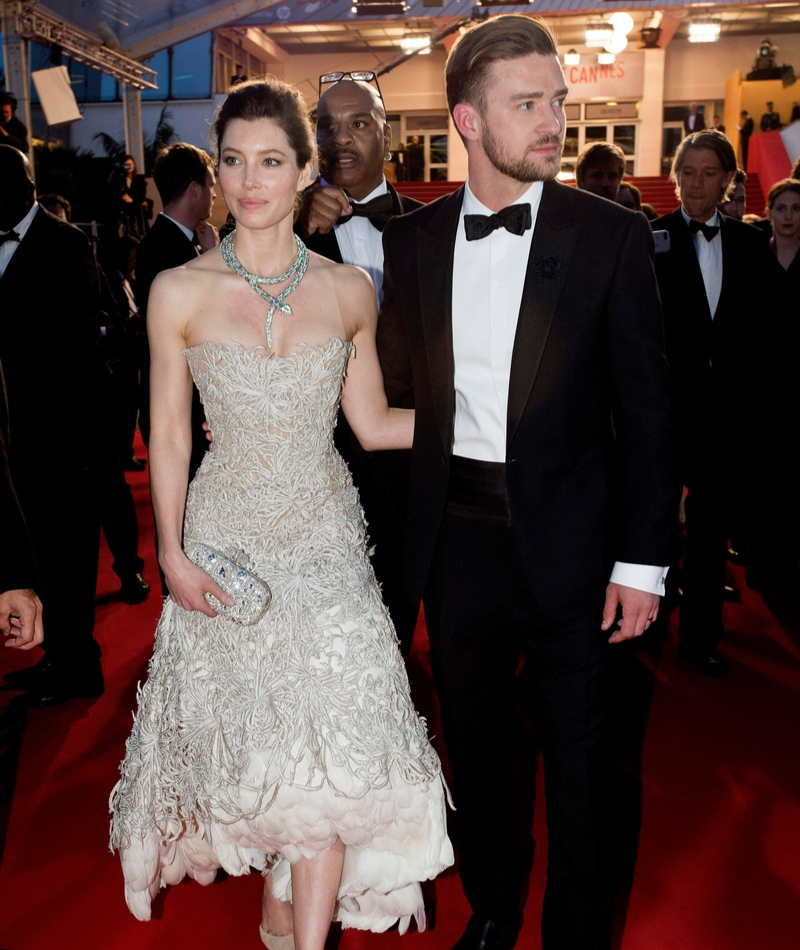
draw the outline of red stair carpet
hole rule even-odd
[[[614,950],[797,950],[800,944],[800,640],[796,610],[786,602],[769,603],[745,589],[740,569],[731,572],[744,594],[743,604],[727,606],[724,652],[732,667],[728,680],[709,680],[678,660],[672,637],[619,652],[617,665],[616,746],[620,767],[616,811],[608,817],[618,830],[620,849]],[[140,517],[147,578],[155,590],[145,604],[130,607],[115,598],[118,585],[104,549],[98,583],[98,638],[102,647],[107,690],[99,700],[74,700],[58,708],[25,710],[12,691],[0,691],[0,950],[258,950],[261,877],[223,878],[205,889],[191,880],[160,894],[151,923],[135,921],[125,906],[118,859],[107,851],[107,803],[130,726],[137,682],[144,677],[160,603],[146,474],[130,476]],[[424,933],[373,935],[347,930],[338,944],[340,950],[450,950],[465,926],[469,911],[455,873],[450,871],[426,889],[432,908],[430,929]],[[546,830],[540,771],[521,753],[517,779],[536,792],[535,818],[523,817],[535,843],[521,950],[540,949],[538,922],[545,877]],[[426,635],[421,622],[409,667],[416,700],[435,736],[440,732],[428,668]],[[3,651],[0,672],[35,661],[36,657]],[[328,945],[335,948],[339,934],[335,927]]]

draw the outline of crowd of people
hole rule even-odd
[[[182,142],[161,151],[152,172],[164,209],[152,223],[142,180],[130,155],[112,174],[121,225],[100,266],[61,196],[36,196],[28,159],[13,143],[0,144],[0,288],[11,319],[0,323],[4,396],[0,403],[0,628],[14,648],[45,647],[43,660],[5,678],[39,706],[104,692],[100,651],[92,632],[99,535],[104,530],[126,600],[146,598],[133,504],[122,470],[142,468],[132,449],[136,420],[147,445],[165,603],[150,668],[113,798],[112,845],[121,855],[128,906],[144,920],[160,887],[189,875],[207,884],[217,870],[266,873],[259,936],[271,950],[322,950],[331,921],[377,931],[426,919],[420,884],[452,864],[441,767],[411,702],[405,662],[423,601],[456,806],[461,878],[473,914],[454,950],[512,950],[520,932],[524,889],[515,822],[512,738],[518,698],[534,716],[544,758],[549,847],[542,929],[544,950],[608,947],[610,938],[608,729],[614,644],[640,637],[659,621],[662,597],[680,605],[679,655],[709,677],[729,672],[720,644],[729,548],[746,558],[748,585],[797,592],[798,519],[790,456],[796,397],[788,362],[796,347],[792,313],[763,307],[763,288],[783,288],[797,300],[800,171],[771,187],[765,217],[747,224],[744,175],[729,139],[692,107],[670,171],[680,206],[660,217],[625,178],[625,154],[612,143],[593,143],[578,156],[575,188],[559,183],[567,89],[550,30],[528,16],[496,16],[467,31],[451,49],[445,73],[448,106],[469,158],[467,184],[427,206],[400,194],[384,176],[387,161],[410,171],[412,143],[395,151],[374,73],[339,73],[321,89],[313,132],[300,94],[282,82],[237,77],[213,124],[216,157]],[[229,619],[254,604],[208,566],[223,562],[251,584],[271,587],[270,607],[240,625]],[[218,187],[231,215],[222,237],[208,221]],[[37,319],[26,319],[35,285]]]

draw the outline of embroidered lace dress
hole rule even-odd
[[[184,535],[222,551],[241,548],[254,572],[269,582],[274,600],[262,620],[249,628],[184,610],[168,599],[157,628],[154,651],[118,783],[112,794],[111,848],[120,850],[128,905],[137,918],[147,919],[158,887],[192,876],[205,885],[220,866],[233,875],[269,869],[277,897],[291,899],[290,862],[329,848],[339,836],[347,847],[335,916],[344,926],[383,931],[399,919],[403,931],[412,916],[425,926],[420,881],[434,877],[454,860],[445,828],[445,795],[440,764],[411,702],[405,668],[366,553],[364,517],[348,469],[334,448],[332,438],[350,344],[337,339],[276,358],[263,349],[209,342],[185,351],[214,436],[214,445],[189,488]]]

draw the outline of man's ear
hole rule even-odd
[[[478,141],[480,137],[480,115],[477,109],[473,106],[467,103],[458,103],[453,110],[453,119],[457,129],[464,139],[474,141]]]
[[[387,121],[384,126],[384,135],[385,155],[389,156],[391,152],[392,131],[391,127]]]

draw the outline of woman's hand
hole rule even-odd
[[[162,566],[171,599],[185,610],[198,610],[211,618],[218,614],[205,599],[205,594],[210,593],[225,605],[234,606],[233,598],[228,594],[201,569],[195,565],[182,553],[173,559],[166,559]]]

